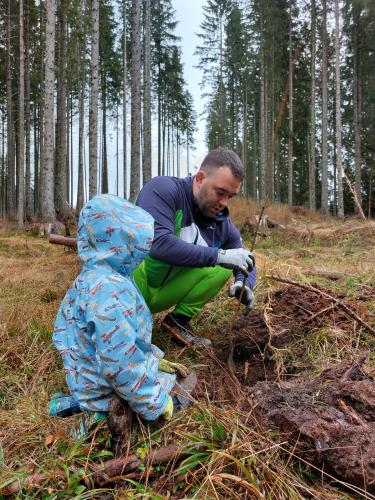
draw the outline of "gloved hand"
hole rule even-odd
[[[159,370],[163,372],[172,374],[176,373],[180,376],[184,378],[188,376],[189,372],[189,371],[183,364],[177,363],[172,362],[165,359],[161,359],[159,363]]]
[[[219,249],[218,253],[217,264],[223,267],[231,269],[239,269],[247,276],[248,274],[253,268],[255,264],[255,260],[254,257],[250,251],[242,248],[238,248],[236,249],[226,249],[228,250]]]
[[[243,303],[249,311],[253,308],[255,301],[254,293],[253,292],[249,287],[245,285],[243,291],[241,301],[242,305]],[[243,284],[244,283],[240,281],[236,281],[229,289],[228,294],[231,297],[235,297],[239,300]]]
[[[168,421],[172,419],[174,408],[173,401],[170,395],[167,403],[164,409],[164,411],[162,415],[166,421]]]

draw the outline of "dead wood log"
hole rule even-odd
[[[266,218],[267,226],[270,228],[274,228],[285,229],[285,226],[278,222],[274,219],[272,218],[268,215],[266,215],[265,218]]]
[[[54,244],[62,245],[68,247],[76,249],[77,247],[77,241],[76,239],[72,237],[68,237],[56,234],[51,233],[49,236],[49,243]]]
[[[122,480],[125,474],[135,470],[142,465],[149,466],[168,463],[174,461],[178,461],[188,456],[188,451],[180,449],[177,445],[170,445],[156,450],[151,450],[144,460],[134,454],[109,460],[99,465],[92,467],[88,472],[87,476],[92,477],[94,483],[100,486],[106,484],[110,483],[110,481]],[[61,480],[66,478],[66,472],[60,469],[56,469],[53,473],[35,473],[25,478],[23,482],[17,480],[8,485],[0,491],[2,495],[7,496],[15,494],[23,488],[28,489],[41,487],[48,479],[56,479]]]
[[[328,299],[340,307],[351,317],[356,321],[366,330],[370,333],[375,336],[375,329],[373,328],[361,318],[351,309],[348,306],[338,299],[323,291],[311,285],[303,284],[287,278],[276,275],[267,275],[266,277],[282,283],[290,284],[303,289],[315,292]]]

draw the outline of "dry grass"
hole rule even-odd
[[[233,388],[232,403],[214,403],[208,393],[187,412],[178,416],[167,426],[153,432],[147,428],[139,430],[134,448],[155,446],[162,443],[175,441],[188,448],[198,443],[206,447],[200,455],[191,448],[191,456],[178,466],[160,472],[156,481],[140,476],[135,483],[128,482],[116,489],[82,490],[78,472],[83,466],[98,461],[108,445],[106,432],[91,446],[72,442],[67,436],[67,429],[74,424],[74,419],[50,419],[45,411],[51,394],[65,385],[60,360],[51,345],[52,325],[61,299],[80,268],[76,255],[35,237],[3,232],[0,237],[0,461],[3,470],[0,483],[16,477],[16,470],[54,471],[56,467],[66,467],[68,482],[51,478],[36,494],[23,492],[18,498],[99,498],[107,492],[110,498],[123,498],[129,494],[141,498],[165,498],[167,490],[180,498],[292,498],[342,499],[362,496],[349,490],[344,491],[329,485],[331,479],[294,456],[294,452],[272,435],[266,435],[257,429],[250,414],[241,409],[241,399]],[[323,245],[317,240],[284,239],[276,230],[270,238],[258,239],[255,253],[258,267],[257,307],[261,308],[271,288],[279,286],[266,280],[265,275],[275,272],[302,281],[317,281],[339,289],[355,291],[360,283],[375,284],[373,232],[354,228],[365,227],[357,221],[341,222],[306,212],[299,214],[286,206],[276,205],[267,208],[267,213],[285,226],[298,228],[307,227],[314,231],[337,232],[332,245]],[[307,348],[307,358],[295,362],[304,363],[312,371],[332,360],[341,359],[364,342],[372,348],[375,342],[359,331],[354,339],[334,330],[322,330],[311,333],[304,341]],[[228,300],[224,290],[216,299],[206,306],[195,323],[198,331],[224,344],[236,310],[236,302]],[[193,353],[166,340],[156,326],[155,339],[172,359],[182,359],[200,366],[213,362],[203,353]],[[238,199],[232,201],[231,212],[237,224],[261,210],[258,205]],[[351,276],[334,283],[307,274],[311,268],[344,271]],[[370,314],[375,312],[375,302],[369,301]],[[53,436],[53,444],[45,444],[46,436]],[[286,351],[281,354],[281,361],[291,354]],[[207,380],[207,386],[215,381]]]

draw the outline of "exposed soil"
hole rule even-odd
[[[286,434],[297,455],[308,461],[317,465],[339,479],[357,486],[371,493],[375,493],[375,384],[359,365],[343,363],[336,367],[325,371],[315,378],[278,382],[259,382],[252,389],[252,406],[256,417],[264,428],[273,429]]]
[[[241,381],[251,386],[259,380],[271,380],[276,377],[275,368],[275,350],[288,347],[294,359],[303,356],[304,349],[299,341],[304,336],[324,326],[328,326],[344,334],[352,334],[357,327],[356,323],[349,317],[345,311],[326,298],[314,292],[301,289],[291,285],[270,294],[267,305],[262,313],[240,318],[236,321],[233,327],[233,336],[235,334],[234,361],[238,363],[248,361],[249,365],[246,371],[246,377],[240,375]],[[341,297],[333,292],[320,287],[320,289],[341,300],[351,309],[365,321],[368,321],[368,309],[362,301],[368,299],[371,292],[370,287],[365,289],[366,293],[356,297]],[[287,373],[295,375],[297,367],[290,365],[286,365]],[[244,375],[245,369],[241,367],[240,370]]]
[[[246,415],[252,414],[263,429],[273,429],[281,433],[281,440],[287,440],[297,456],[329,473],[339,480],[375,494],[375,382],[362,368],[367,352],[356,362],[340,364],[324,371],[317,377],[296,376],[303,365],[300,361],[304,351],[302,337],[323,327],[334,329],[342,335],[352,335],[359,326],[338,306],[333,306],[329,300],[314,292],[306,291],[293,286],[288,286],[270,294],[263,313],[239,318],[232,327],[235,338],[234,360],[236,364],[236,375],[241,385],[239,391],[233,384],[226,369],[228,350],[223,347],[220,359],[211,364],[204,377],[206,395],[210,387],[210,395],[217,400],[222,398],[225,404],[240,406]],[[341,300],[365,321],[370,321],[365,301],[373,298],[373,287],[363,286],[354,296],[339,296],[330,290],[324,290]],[[291,352],[290,361],[281,377],[277,370],[277,352],[282,348]],[[293,379],[288,378],[293,372]]]

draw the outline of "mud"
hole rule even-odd
[[[259,382],[252,388],[251,403],[255,415],[262,427],[279,431],[284,434],[281,438],[287,437],[296,454],[316,465],[340,480],[350,483],[371,493],[375,493],[375,382],[356,364],[341,363],[338,367],[327,370],[315,378],[278,382]]]
[[[279,349],[288,348],[291,354],[291,359],[295,360],[301,357],[304,352],[303,345],[300,341],[303,337],[320,328],[327,326],[341,332],[342,335],[352,335],[357,327],[356,323],[338,305],[334,306],[331,301],[314,292],[301,289],[294,286],[288,286],[270,294],[268,302],[265,307],[264,312],[240,318],[233,325],[234,345],[234,361],[239,364],[238,368],[240,380],[244,383],[251,385],[260,380],[271,380],[276,378],[275,352]],[[330,290],[320,288],[341,300],[364,320],[368,322],[368,309],[362,301],[367,299],[370,294],[370,289],[361,290],[361,294],[357,297],[340,297]],[[285,376],[297,374],[299,369],[296,363],[287,363]],[[240,364],[247,361],[250,366],[246,369]]]

